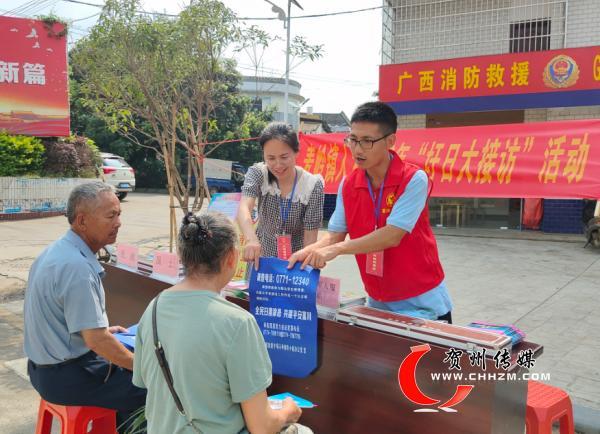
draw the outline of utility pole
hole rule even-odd
[[[270,1],[268,0],[264,0],[268,3],[272,5],[272,11],[278,14],[278,18],[284,22],[284,26],[287,30],[286,45],[286,57],[285,80],[284,105],[284,123],[289,123],[289,78],[290,60],[289,62],[290,52],[291,26],[291,5],[292,3],[300,9],[303,10],[302,6],[295,0],[287,0],[287,14],[279,7]]]
[[[284,123],[289,124],[288,118],[289,106],[288,102],[289,100],[289,70],[290,44],[290,40],[291,28],[290,30],[291,19],[290,15],[291,11],[291,0],[288,0],[288,4],[286,26],[287,30],[286,47],[286,60],[285,79],[284,114]]]

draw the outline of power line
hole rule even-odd
[[[72,23],[81,21],[85,21],[86,20],[100,15],[101,13],[102,12],[98,12],[94,14],[87,17],[71,20]]]
[[[30,0],[10,10],[4,12],[3,15],[12,14],[16,15],[20,15],[22,10],[27,8],[35,4],[40,2],[42,0]]]
[[[381,9],[384,7],[382,6],[376,6],[374,7],[328,13],[305,15],[295,16],[291,16],[290,19],[296,19],[315,18],[350,14]],[[63,0],[61,1],[72,3],[86,5],[95,7],[104,8],[103,4],[92,3],[80,0]],[[277,20],[280,18],[274,17],[238,17],[237,19],[242,21],[261,20]],[[158,12],[152,12],[141,10],[135,10],[138,13],[171,17],[178,17],[178,15]]]
[[[60,0],[30,0],[11,10],[1,9],[0,10],[2,16],[12,16],[24,18],[29,18],[33,19],[35,18],[32,14],[40,11],[45,8],[53,6],[53,4]]]
[[[35,19],[36,17],[29,14],[27,15],[23,13],[16,11],[17,8],[10,10],[0,9],[0,15],[5,16],[12,15],[20,18]],[[84,28],[72,25],[68,25],[68,30],[69,35],[73,34],[77,34],[80,36],[85,36],[90,30]],[[83,18],[69,21],[72,22],[80,21],[91,18],[96,15],[100,15],[100,11],[99,13]],[[39,0],[31,0],[34,1],[41,1]],[[40,0],[43,1],[47,1],[49,0]],[[19,6],[22,7],[23,5]],[[50,1],[55,1],[51,0]]]
[[[316,18],[323,17],[351,14],[375,10],[382,9],[384,6],[376,6],[374,7],[364,8],[360,9],[334,12],[330,13],[316,14],[296,16],[291,16],[290,19]],[[90,6],[94,7],[103,8],[104,4],[91,3],[86,1],[78,0],[60,0],[65,2]],[[156,15],[170,17],[178,17],[178,15],[158,12],[151,12],[143,10],[137,10],[134,12],[150,15]],[[236,18],[241,21],[248,20],[275,20],[279,18],[275,17],[241,17],[243,18]],[[96,14],[89,17],[73,20],[73,22],[80,21],[91,18],[100,14]]]
[[[310,15],[290,16],[290,19],[294,19],[315,18],[333,16],[349,14],[374,10],[381,9],[384,7],[382,6],[376,6],[374,7],[366,8],[354,10],[334,12],[332,13],[314,14]],[[278,17],[242,17],[237,20],[278,20]]]
[[[19,6],[17,6],[10,10],[4,12],[6,13],[3,14],[14,14],[19,15],[20,13],[20,9],[27,7],[32,4],[36,3],[39,0],[31,0],[24,3]]]
[[[105,4],[101,4],[91,3],[79,0],[60,0],[65,2],[84,5],[96,7],[100,8],[104,8]],[[156,15],[170,17],[178,17],[178,15],[176,14],[172,14],[157,12],[152,12],[141,10],[136,10],[135,12],[137,13],[151,15]]]
[[[328,13],[305,15],[295,16],[291,16],[290,19],[318,18],[323,17],[343,15],[375,10],[382,9],[384,6],[374,6],[374,7]],[[27,9],[31,7],[35,8],[40,4],[49,1],[54,1],[52,0],[31,0],[10,11],[5,11],[5,13],[19,13],[18,10],[23,8]],[[59,0],[65,2],[101,8],[105,6],[104,4],[93,3],[80,0]],[[248,21],[263,20],[267,21],[280,19],[276,17],[238,17],[237,20]],[[137,13],[152,15],[157,15],[169,17],[178,17],[178,15],[158,12],[151,12],[143,10],[136,10]]]
[[[21,10],[20,12],[25,14],[34,15],[41,12],[43,9],[50,8],[56,3],[59,1],[57,0],[42,0],[26,8]]]
[[[105,4],[92,3],[87,1],[77,0],[31,0],[9,11],[4,11],[3,15],[11,14],[18,15],[27,10],[40,10],[48,5],[57,1],[83,5],[100,8],[104,8]],[[380,9],[384,6],[376,6],[374,7],[344,11],[333,12],[331,13],[316,14],[296,16],[291,16],[290,19],[315,18],[351,14]],[[177,18],[179,15],[157,12],[153,12],[142,10],[136,10],[137,13],[149,15],[154,15]],[[241,21],[262,20],[277,20],[277,17],[240,17],[236,18]],[[74,20],[71,22],[82,21],[88,19],[100,14],[100,13],[83,18]]]
[[[61,0],[63,1],[78,4],[97,7],[102,8],[106,5],[103,4],[99,4],[86,2],[74,0]]]
[[[1,16],[8,16],[8,14],[15,15],[13,16],[20,17],[26,17],[22,15],[17,13],[13,13],[12,11],[3,9],[0,9],[1,14],[0,15]]]

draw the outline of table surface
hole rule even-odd
[[[449,413],[439,410],[435,413],[415,413],[421,407],[409,401],[401,392],[398,382],[398,370],[401,362],[410,352],[410,348],[423,342],[379,331],[323,319],[318,320],[318,352],[319,366],[315,372],[302,380],[275,375],[268,394],[290,392],[316,403],[319,407],[304,410],[301,421],[319,434],[356,433],[449,433],[453,434],[476,433],[510,434],[523,432],[527,386],[526,381],[469,381],[463,380],[431,381],[431,373],[447,372],[448,365],[442,362],[449,348],[430,343],[431,351],[420,361],[415,373],[417,382],[422,392],[443,402],[451,397],[459,383],[475,385],[470,395],[457,407],[458,413]],[[111,324],[129,325],[136,323],[152,298],[170,284],[110,265],[105,265],[107,274],[104,280],[107,313]],[[531,349],[537,358],[543,351],[541,345],[523,341],[513,352],[513,363],[507,371],[495,368],[493,361],[488,360],[486,372],[519,374],[525,371],[515,363],[518,350]],[[472,366],[463,360],[461,373],[465,374],[481,372],[481,368]],[[228,298],[233,302],[247,309],[248,301]]]

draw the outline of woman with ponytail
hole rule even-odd
[[[148,390],[146,412],[149,434],[180,433],[279,433],[312,433],[309,429],[295,423],[301,415],[301,409],[291,400],[287,399],[279,410],[272,409],[268,403],[266,391],[272,380],[271,364],[262,335],[254,318],[250,313],[220,296],[220,291],[231,279],[235,271],[238,258],[236,231],[230,221],[222,214],[210,213],[195,215],[190,213],[183,219],[178,238],[178,251],[186,275],[181,282],[164,291],[150,303],[139,324],[136,340],[133,383]]]

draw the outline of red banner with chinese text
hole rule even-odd
[[[6,130],[11,133],[39,136],[69,136],[69,112],[66,35],[60,35],[64,27],[58,23],[48,27],[42,21],[10,17],[0,17],[0,82],[0,130]]]
[[[473,111],[544,107],[556,107],[597,104],[600,97],[600,46],[460,58],[380,66],[379,98],[393,107],[398,114]]]
[[[398,130],[394,149],[404,161],[418,165],[426,171],[433,182],[432,196],[441,197],[554,198],[600,198],[600,120],[578,120],[570,121],[408,130]],[[335,194],[343,177],[355,168],[351,150],[343,144],[344,133],[312,135],[300,134],[301,150],[298,157],[298,164],[310,172],[323,175],[325,182],[325,192]]]

